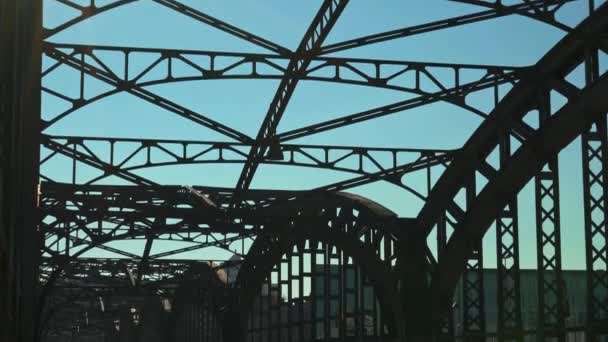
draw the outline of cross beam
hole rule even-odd
[[[249,188],[260,161],[264,156],[267,149],[269,140],[274,136],[280,120],[295,89],[300,75],[307,67],[311,61],[312,54],[318,50],[347,4],[349,0],[325,0],[322,5],[305,34],[293,57],[291,58],[285,75],[282,79],[273,99],[260,129],[256,138],[256,145],[251,149],[248,159],[243,168],[236,187],[237,192],[243,191]]]

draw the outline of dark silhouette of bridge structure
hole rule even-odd
[[[329,44],[325,41],[350,1],[324,0],[294,50],[203,12],[183,0],[149,0],[156,5],[264,49],[265,53],[206,51],[57,42],[53,37],[107,12],[118,11],[142,0],[45,0],[72,9],[77,14],[53,27],[44,27],[42,0],[0,0],[0,291],[0,341],[420,341],[573,341],[573,332],[581,342],[608,340],[608,65],[602,62],[608,52],[608,5],[592,0],[451,0],[476,7],[478,11]],[[514,66],[426,62],[391,59],[335,57],[352,49],[509,16],[521,16],[565,33],[563,38],[532,66]],[[448,103],[482,117],[482,122],[458,150],[299,144],[297,139],[438,103]],[[89,105],[118,94],[127,94],[226,138],[220,141],[104,136],[52,135],[49,128]],[[278,85],[255,137],[152,91],[152,85],[221,79],[276,80]],[[565,211],[560,211],[560,186],[558,153],[577,138],[581,143],[584,242],[586,314],[583,325],[572,327],[566,323],[568,293],[563,280],[561,228]],[[279,125],[299,81],[327,82],[398,91],[411,95],[406,100],[280,132]],[[537,321],[534,329],[524,329],[522,314],[518,193],[529,182],[533,183],[537,265]],[[252,179],[262,164],[349,172],[353,177],[307,190],[252,189]],[[140,170],[194,164],[241,164],[239,180],[230,188],[205,185],[166,185],[143,175]],[[381,204],[348,191],[374,182],[386,182],[423,201],[422,209],[413,217],[401,217]],[[495,226],[496,298],[486,298],[482,239],[491,226]],[[168,257],[212,247],[232,252],[230,260],[187,260]],[[43,82],[61,69],[77,73],[70,95]],[[556,13],[574,3],[588,7],[587,16],[576,27],[564,23]],[[42,96],[51,96],[68,105],[51,119],[41,117]],[[54,180],[43,168],[55,158],[67,160],[67,182]],[[496,302],[496,331],[487,329],[486,301]],[[416,190],[403,176],[417,172],[424,175],[425,191]],[[143,241],[142,254],[115,247],[116,241]],[[493,108],[486,112],[469,99],[482,91]],[[153,244],[160,241],[183,242],[179,247],[154,253]],[[105,85],[105,90],[88,96],[91,80]],[[104,250],[110,257],[89,257],[87,251]],[[462,294],[459,307],[453,303],[457,287]]]

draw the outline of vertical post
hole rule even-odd
[[[536,229],[537,241],[538,303],[538,310],[537,335],[539,341],[547,341],[556,340],[561,342],[565,341],[564,308],[564,298],[561,259],[561,247],[559,193],[558,159],[555,155],[548,163],[544,165],[535,178]],[[548,92],[539,96],[539,123],[541,127],[550,115],[550,100]]]
[[[608,312],[602,302],[606,302],[607,280],[607,269],[608,261],[605,250],[608,240],[608,231],[606,219],[607,201],[606,195],[608,155],[606,132],[606,119],[604,115],[602,118],[594,123],[591,129],[582,136],[583,162],[583,181],[584,201],[585,235],[587,290],[587,326],[589,340],[593,341],[598,332],[594,331],[601,326],[600,321],[606,320]]]
[[[38,235],[36,205],[39,155],[41,52],[42,32],[42,0],[0,0],[0,64],[0,272],[4,275],[0,281],[0,340],[13,341],[33,341],[36,337],[37,328],[35,310],[38,257],[38,239],[31,238]]]
[[[405,329],[408,340],[415,341],[427,341],[431,335],[430,319],[431,315],[428,305],[430,298],[430,286],[427,275],[426,244],[426,235],[421,232],[416,226],[402,219],[403,224],[400,228],[401,233],[399,247],[400,248],[399,255],[401,259],[399,263],[404,268],[400,270],[400,277],[402,292],[401,296],[404,303],[403,308],[405,315]]]
[[[499,214],[496,221],[497,283],[497,296],[498,310],[497,329],[499,341],[523,341],[521,309],[520,282],[519,251],[518,226],[517,197],[513,197],[507,204]],[[506,135],[500,143],[500,164],[504,165],[510,156],[511,152],[510,141],[510,136]]]
[[[467,341],[485,341],[485,321],[483,267],[483,260],[482,239],[475,241],[471,241],[473,247],[467,260],[463,277],[463,295],[464,317],[463,321],[464,329],[464,336]],[[466,203],[467,209],[471,207],[473,201],[476,195],[475,180],[473,174],[466,187]]]
[[[584,217],[587,296],[586,301],[587,321],[586,332],[588,341],[598,341],[603,337],[608,337],[608,288],[608,222],[608,139],[606,115],[602,115],[581,137],[583,178]],[[599,74],[599,61],[597,52],[590,50],[585,62],[586,83],[591,84],[596,80]],[[593,1],[589,1],[590,11],[593,11]]]
[[[445,213],[441,215],[441,216],[437,225],[437,259],[441,260],[442,256],[447,244],[447,218]],[[440,340],[445,341],[451,341],[454,336],[454,315],[451,305],[447,312],[447,317],[442,318],[441,325],[439,328],[439,335]]]

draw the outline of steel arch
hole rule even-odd
[[[323,242],[336,247],[345,252],[369,276],[378,297],[390,334],[400,338],[404,336],[403,315],[401,305],[391,270],[398,256],[396,215],[380,205],[361,197],[348,195],[344,198],[338,194],[320,201],[313,199],[300,206],[294,218],[283,222],[271,221],[251,247],[239,272],[235,288],[238,292],[232,302],[234,313],[240,322],[246,322],[254,298],[260,290],[263,280],[284,254],[294,246],[298,246],[302,249],[306,241]],[[357,216],[350,216],[349,210],[360,209]],[[346,206],[340,206],[336,203],[343,202]],[[335,211],[340,212],[335,216]]]
[[[257,63],[264,64],[255,58],[282,58],[286,60],[296,61],[301,60],[297,63],[306,64],[305,60],[317,61],[319,64],[307,70],[306,77],[311,80],[321,80],[325,81],[367,85],[387,89],[396,88],[381,77],[363,73],[362,69],[356,69],[352,64],[362,62],[355,59],[341,59],[318,57],[324,54],[347,49],[357,47],[406,36],[442,29],[479,21],[498,17],[509,14],[520,14],[551,25],[564,30],[569,30],[569,28],[558,22],[554,15],[555,10],[560,8],[562,4],[569,2],[568,0],[564,1],[553,1],[527,0],[520,4],[511,6],[506,6],[499,0],[487,2],[488,1],[464,0],[455,0],[461,2],[483,6],[491,8],[490,10],[459,17],[437,22],[399,30],[358,38],[354,40],[345,42],[337,42],[339,43],[323,46],[320,45],[315,48],[316,52],[305,58],[296,57],[297,53],[293,53],[282,47],[269,41],[265,40],[241,30],[236,27],[229,25],[223,27],[227,32],[259,45],[275,52],[277,55],[268,55],[265,57],[262,55],[249,56],[239,55],[245,60],[250,57],[254,59],[246,62],[238,62],[228,68],[231,70],[249,63],[254,69]],[[173,108],[173,111],[180,115],[185,116],[205,126],[219,130],[238,142],[234,144],[230,143],[230,146],[243,145],[254,146],[261,152],[269,143],[282,143],[289,140],[335,128],[342,126],[375,118],[405,109],[412,108],[418,105],[422,105],[437,101],[446,101],[460,106],[466,109],[467,104],[464,101],[464,96],[466,92],[473,91],[474,88],[464,89],[456,89],[453,87],[449,89],[443,87],[441,82],[434,82],[443,90],[438,93],[433,93],[419,94],[421,96],[409,102],[407,101],[378,108],[372,109],[372,110],[356,114],[336,120],[329,121],[314,125],[304,127],[296,130],[285,132],[281,134],[275,134],[272,122],[268,124],[265,123],[260,131],[260,134],[270,132],[270,137],[274,140],[258,139],[254,140],[242,133],[228,127],[220,124],[191,111],[186,108],[162,98],[150,93],[146,93],[145,90],[132,88],[131,86],[142,87],[146,85],[158,84],[165,82],[171,82],[193,80],[198,79],[190,77],[177,78],[167,77],[163,79],[162,77],[147,83],[133,84],[127,84],[130,78],[126,77],[122,79],[119,77],[115,77],[113,81],[120,80],[121,82],[116,83],[118,91],[124,90],[128,88],[130,89],[125,91],[133,91],[145,98],[146,96],[156,102],[160,103],[167,108]],[[259,229],[262,231],[267,228],[269,230],[262,233],[272,234],[277,232],[268,232],[274,228],[272,227],[282,226],[282,228],[288,227],[287,230],[291,229],[288,222],[286,223],[283,221],[289,221],[289,217],[282,217],[281,220],[276,220],[280,223],[264,221],[264,215],[271,216],[281,212],[283,208],[281,205],[287,203],[301,203],[300,206],[305,208],[300,211],[310,210],[314,211],[314,208],[319,208],[320,204],[314,202],[320,199],[319,197],[315,197],[316,193],[325,191],[326,192],[338,191],[349,185],[355,184],[362,184],[361,181],[350,181],[346,184],[335,184],[321,189],[317,189],[311,193],[306,193],[292,192],[280,194],[272,193],[267,196],[260,196],[255,199],[244,199],[243,203],[249,200],[253,203],[250,207],[236,209],[245,209],[241,211],[235,209],[234,211],[228,211],[229,213],[238,217],[243,212],[250,209],[249,213],[254,212],[258,215],[259,221],[257,223],[265,229]],[[466,208],[460,208],[456,203],[446,203],[444,207],[433,211],[432,218],[427,220],[427,223],[424,218],[420,218],[421,226],[425,225],[429,226],[429,229],[419,229],[425,233],[427,233],[432,227],[432,225],[436,223],[441,224],[441,217],[446,210],[451,216],[456,218],[463,226],[468,222],[476,222],[482,218],[473,215],[479,212],[490,215],[479,208],[486,208],[493,205],[490,202],[486,203],[482,202],[486,198],[482,196],[490,196],[492,188],[510,172],[509,165],[504,165],[502,160],[500,166],[497,171],[497,169],[490,166],[486,163],[482,164],[471,172],[479,171],[482,175],[490,180],[490,183],[482,191],[476,199],[477,192],[476,189],[470,187],[469,184],[464,184],[470,194],[467,199],[467,204]],[[525,152],[524,150],[530,146],[534,146],[540,143],[534,139],[540,139],[537,137],[547,134],[546,132],[553,132],[546,126],[544,126],[537,130],[537,129],[530,127],[524,122],[515,120],[499,122],[497,125],[502,125],[506,127],[499,137],[499,139],[508,136],[515,138],[524,143],[524,147],[521,147],[518,151],[514,151],[512,156],[510,151],[507,160],[509,161],[517,162],[516,158],[521,154]],[[130,172],[131,170],[135,170],[146,165],[139,165],[129,168],[129,167],[119,170],[113,168],[113,163],[98,163],[102,159],[96,160],[93,152],[90,156],[85,154],[81,154],[73,158],[74,161],[79,160],[79,161],[86,160],[93,164],[95,164],[103,170],[109,170],[108,174],[124,176],[122,177],[139,185],[145,186],[147,190],[153,189],[156,190],[160,189],[159,185],[135,174]],[[226,191],[220,194],[223,190],[216,189],[218,193],[217,196],[221,202],[230,206],[236,201],[240,200],[241,196],[246,197],[250,195],[249,193],[241,193],[238,191],[246,190],[251,177],[255,171],[256,166],[259,162],[263,162],[263,157],[264,153],[260,152],[257,152],[257,158],[253,152],[253,157],[247,159],[247,161],[251,166],[244,168],[243,173],[243,182],[239,181],[236,191]],[[81,11],[81,15],[75,19],[70,21],[65,25],[60,26],[58,30],[46,32],[52,34],[58,32],[62,29],[79,22],[96,14],[135,1],[118,1],[107,6],[103,7],[96,7],[93,0],[91,0],[91,6],[81,5],[77,5],[67,0],[56,0],[63,3],[71,3],[76,8]],[[89,76],[93,75],[112,76],[112,72],[107,68],[102,65],[101,67],[95,67],[91,64],[86,66],[84,63],[84,58],[93,58],[93,53],[83,52],[81,61],[79,62],[76,54],[67,54],[59,57],[73,62],[73,66],[79,66],[80,70],[83,70],[83,76],[86,72]],[[182,5],[178,1],[168,0],[156,0],[156,2],[183,13],[200,21],[210,24],[215,27],[227,24],[219,21],[202,13],[192,11],[192,9]],[[552,83],[548,86],[556,90],[569,98],[570,102],[569,106],[573,106],[577,104],[574,102],[581,101],[583,96],[592,96],[585,93],[592,90],[588,89],[582,92],[576,89],[566,82],[559,80]],[[459,232],[453,236],[455,242],[451,242],[445,250],[440,251],[440,260],[439,269],[436,270],[436,277],[442,276],[441,272],[446,266],[442,263],[455,252],[450,252],[453,248],[461,248],[462,246],[458,245],[458,236],[461,234],[467,234]],[[440,66],[439,65],[430,63],[420,64],[413,66],[406,62],[407,65],[403,64],[404,69],[399,72],[403,73],[410,68],[420,68],[416,71],[417,77],[424,76],[428,77],[432,80],[433,76],[428,68]],[[514,72],[512,77],[502,77],[505,75],[498,75],[502,72],[498,72],[498,74],[492,74],[496,78],[489,79],[483,78],[478,85],[492,87],[491,83],[495,83],[496,80],[503,82],[519,81],[519,76]],[[312,232],[306,231],[300,235],[289,236],[285,237],[283,232],[279,232],[277,236],[283,236],[279,239],[285,239],[280,241],[285,243],[286,248],[288,248],[290,244],[298,243],[294,240],[310,238],[309,237],[320,233],[316,231]],[[86,102],[82,96],[80,99],[71,99],[61,94],[50,89],[46,89],[47,92],[51,94],[59,97],[68,102],[72,102],[74,109],[80,109]],[[367,255],[363,258],[364,260],[380,259],[377,255],[373,255],[373,246],[362,244],[358,241],[352,242],[358,245],[352,248],[363,246],[362,253]],[[170,57],[163,57],[157,61],[154,62],[148,67],[151,68],[166,60],[169,65],[172,58],[180,58],[172,55],[175,51],[156,49],[156,52],[160,51],[161,55],[166,55]],[[334,198],[330,198],[326,200],[324,205],[331,206],[338,206],[342,204],[347,205],[352,204],[352,201],[344,200],[334,196]],[[266,78],[290,78],[296,81],[299,79],[306,79],[305,76],[298,78],[286,71],[283,71],[288,69],[283,67],[281,75],[272,75]],[[328,160],[315,160],[311,165],[315,165],[315,167],[328,168],[336,167],[335,162],[333,166]],[[142,142],[142,149],[135,152],[134,153],[148,149],[148,151],[153,147],[158,147],[162,145],[162,142]],[[289,101],[289,95],[283,95],[290,92],[283,87],[278,90],[277,96],[283,103],[283,100]],[[52,145],[56,149],[54,153],[65,153],[69,155],[69,145],[67,142],[64,146],[56,145]],[[535,100],[530,101],[532,106],[537,106],[539,110],[546,110],[544,100],[535,99]],[[325,69],[331,69],[335,69],[335,73],[333,75],[328,73],[328,76],[314,76],[315,71],[322,71]],[[353,72],[363,79],[361,80],[343,78],[343,71]],[[381,178],[385,176],[363,174],[363,177],[368,177],[362,181],[367,181],[375,179],[394,179],[392,178]],[[269,246],[263,246],[265,242],[263,238],[258,239],[260,240],[256,240],[261,246],[256,245],[254,251],[260,251]],[[327,233],[331,240],[343,238],[339,233],[331,231]],[[381,273],[380,278],[387,274],[400,275],[400,270],[398,269],[390,272],[390,264],[388,267],[389,271],[388,273],[381,271],[377,271]],[[568,115],[561,112],[554,113],[555,118],[547,121],[547,125],[550,125],[554,122],[558,122],[557,116]],[[293,147],[294,150],[303,146],[281,144],[280,147],[285,151]],[[368,66],[374,66],[387,61],[369,60],[365,61],[369,63]],[[510,188],[499,194],[507,199],[509,194],[512,195],[509,191],[515,191]],[[227,78],[232,77],[236,78],[241,77],[250,77],[246,75],[230,75],[226,72],[223,76]],[[274,113],[269,109],[269,116],[276,116],[280,117],[280,108],[274,111]],[[219,78],[219,76],[212,73],[210,74],[201,76],[200,80],[208,76],[208,78]],[[340,3],[340,1],[326,1],[326,5],[331,6]],[[457,69],[463,65],[441,65],[444,67]],[[596,86],[602,83],[602,91],[604,88],[605,79],[601,79],[597,80]],[[483,159],[483,156],[476,155],[466,160],[470,161],[476,159]],[[135,234],[140,234],[145,229],[146,229],[145,225],[141,227],[135,227],[139,230]],[[459,152],[459,156],[466,159],[467,151]],[[382,284],[391,288],[397,279],[393,279],[389,284]],[[50,206],[58,213],[62,210],[59,210],[55,203]],[[144,259],[153,259],[153,256],[150,256],[149,251],[149,247],[145,247],[148,250],[147,255]],[[68,216],[75,214],[68,211],[63,211],[61,214]],[[522,75],[529,73],[528,68],[520,70]],[[527,80],[538,74],[532,73],[523,79]],[[265,243],[271,243],[273,238],[268,236]],[[391,234],[397,236],[397,231],[396,227],[393,231],[391,228]],[[211,216],[216,215],[217,213],[210,211],[205,213]],[[486,121],[494,122],[492,117],[496,114],[492,114]],[[57,258],[57,260],[61,261],[61,257],[60,253],[54,254]],[[169,163],[158,163],[157,166],[171,165]],[[120,235],[120,238],[135,236],[127,234],[125,235]],[[131,48],[116,48],[124,52]],[[199,188],[193,188],[193,193],[200,192]],[[87,48],[78,47],[78,51],[85,51]],[[281,164],[281,162],[277,162],[266,160],[269,163]],[[58,50],[54,50],[57,56],[62,52]],[[454,176],[448,182],[454,181],[458,178]],[[282,253],[276,251],[276,255],[280,258]],[[105,49],[105,47],[91,47],[91,50],[98,48]],[[180,161],[177,157],[175,163],[183,162],[186,159]],[[511,218],[515,215],[512,210],[509,214]],[[517,84],[515,92],[519,91],[520,86]],[[126,217],[121,217],[120,219],[128,220],[127,215],[123,215]],[[147,261],[142,260],[140,265],[145,265]],[[49,49],[54,49],[51,43],[48,44]],[[513,101],[510,96],[504,101]],[[87,237],[92,239],[93,234],[87,234]],[[314,25],[310,26],[309,31],[314,30]],[[490,68],[486,70],[489,74],[493,72]],[[77,147],[83,147],[84,149],[85,144],[83,143]],[[397,172],[396,173],[388,176],[393,176],[401,174]],[[271,256],[265,255],[266,258],[271,259],[273,258]],[[71,138],[80,139],[79,137],[66,137],[69,139]],[[321,146],[321,148],[332,148],[328,146]],[[71,228],[81,229],[76,225]],[[50,274],[50,279],[57,275]],[[215,161],[222,162],[221,157]],[[388,292],[394,293],[392,287]],[[484,125],[492,125],[492,123],[484,123]],[[76,152],[76,144],[74,144],[74,152]],[[222,146],[218,150],[221,155]],[[178,57],[183,52],[177,52]],[[570,107],[564,107],[564,112]],[[84,243],[84,241],[78,241],[75,243]],[[147,237],[148,243],[152,238]],[[479,110],[476,114],[483,114]],[[148,143],[152,144],[144,147],[144,146],[144,145]],[[299,165],[295,161],[292,165]],[[133,255],[124,255],[128,257],[133,257]],[[394,224],[399,228],[399,223]],[[282,246],[282,245],[277,248],[279,251]],[[464,247],[466,248],[472,247],[468,245]],[[548,151],[541,151],[542,153],[546,153]],[[55,137],[50,137],[49,140],[51,140]],[[187,226],[184,230],[190,229]],[[273,253],[273,256],[276,261],[276,257]],[[167,75],[171,75],[170,70]],[[398,90],[408,90],[404,88]],[[546,95],[541,95],[538,97],[543,97]],[[467,176],[466,171],[463,176]],[[432,286],[436,286],[436,281]],[[548,80],[548,82],[555,81],[553,80]],[[98,239],[96,242],[103,241]],[[363,156],[364,154],[359,154],[359,156]],[[260,273],[256,276],[262,276]],[[124,55],[128,55],[127,51]],[[203,71],[199,70],[203,75]],[[420,167],[424,167],[421,163]],[[360,167],[357,171],[361,171]],[[501,201],[500,197],[497,201]],[[431,205],[435,205],[434,201]],[[85,225],[90,221],[86,221]],[[400,239],[404,238],[400,235]],[[376,267],[372,264],[372,268]],[[141,77],[137,76],[138,80]],[[297,214],[292,217],[297,217]],[[137,49],[130,49],[134,51]],[[574,129],[574,127],[570,127],[569,128]],[[382,264],[381,264],[381,266],[387,266]],[[439,285],[444,284],[440,282]],[[57,228],[56,225],[53,229]],[[101,75],[105,73],[107,75]],[[356,154],[358,152],[352,152]],[[515,203],[515,209],[517,206]],[[388,61],[390,63],[394,62]],[[290,215],[282,215],[286,216]]]
[[[451,212],[458,221],[458,227],[450,239],[433,278],[433,288],[434,313],[436,320],[440,311],[445,309],[458,277],[462,274],[464,263],[476,243],[483,235],[499,211],[535,173],[564,147],[608,111],[608,103],[603,95],[608,88],[608,78],[604,74],[581,91],[564,78],[578,65],[584,63],[588,52],[606,49],[605,35],[608,25],[608,5],[603,5],[569,34],[538,62],[530,74],[503,99],[490,116],[471,137],[459,154],[438,181],[428,201],[418,216],[418,228],[428,234],[444,211]],[[487,155],[500,143],[502,137],[509,136],[509,129],[520,121],[523,117],[546,101],[550,90],[555,90],[568,98],[568,104],[553,113],[538,130],[526,138],[521,147],[510,155],[507,163],[497,170],[486,162]],[[453,199],[464,184],[477,171],[489,180],[487,184],[477,195],[473,194],[472,203],[467,203],[467,211],[459,210]]]

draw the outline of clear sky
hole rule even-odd
[[[520,16],[507,17],[339,52],[337,56],[415,61],[523,66],[532,65],[566,34],[557,28]],[[261,48],[217,30],[148,0],[141,0],[107,12],[72,27],[50,38],[53,42],[240,52],[270,53]],[[450,104],[438,103],[329,132],[295,140],[294,143],[392,147],[453,149],[461,146],[480,123],[480,117]],[[48,129],[45,133],[58,135],[102,136],[227,141],[224,137],[125,93],[119,93],[84,107]],[[154,85],[147,89],[252,136],[256,135],[279,81],[275,80],[207,80]],[[317,0],[284,1],[182,0],[188,5],[291,49],[295,49],[321,3]],[[352,0],[327,39],[328,44],[366,35],[479,11],[478,7],[441,0]],[[403,92],[343,84],[300,81],[279,126],[280,132],[402,100],[413,96]],[[580,142],[576,140],[560,154],[560,161],[563,261],[564,268],[584,268]],[[242,166],[213,164],[143,169],[135,172],[163,184],[189,184],[234,187]],[[253,182],[252,188],[307,189],[349,178],[352,174],[304,168],[262,165]],[[423,202],[393,185],[381,182],[350,190],[375,200],[405,217],[415,217]],[[521,265],[525,268],[536,267],[533,184],[528,184],[520,194]],[[64,65],[43,79],[43,85],[70,96],[78,94],[79,75]],[[53,0],[45,0],[44,26],[51,28],[76,15],[75,11]],[[557,19],[573,27],[588,14],[587,1],[579,0],[565,6],[557,13]],[[56,157],[43,167],[42,172],[58,181],[71,182],[71,163]],[[67,104],[53,95],[43,94],[43,118],[49,119],[66,108]],[[495,267],[495,233],[492,228],[484,239],[486,266]],[[490,112],[492,100],[486,92],[470,98],[474,107]],[[210,250],[176,256],[182,258],[226,258],[226,253]],[[100,82],[88,80],[85,98],[109,89]],[[140,252],[143,248],[143,242],[118,242],[111,245]],[[419,176],[411,175],[411,185],[419,190],[425,188]],[[154,253],[172,247],[166,244],[155,244]],[[112,3],[107,0],[95,0],[98,5]],[[45,56],[43,68],[53,63]],[[73,0],[74,4],[86,4],[85,0]],[[111,178],[100,183],[119,182]],[[88,255],[105,255],[99,251]],[[151,56],[141,56],[142,62]],[[521,1],[502,1],[509,4]]]

